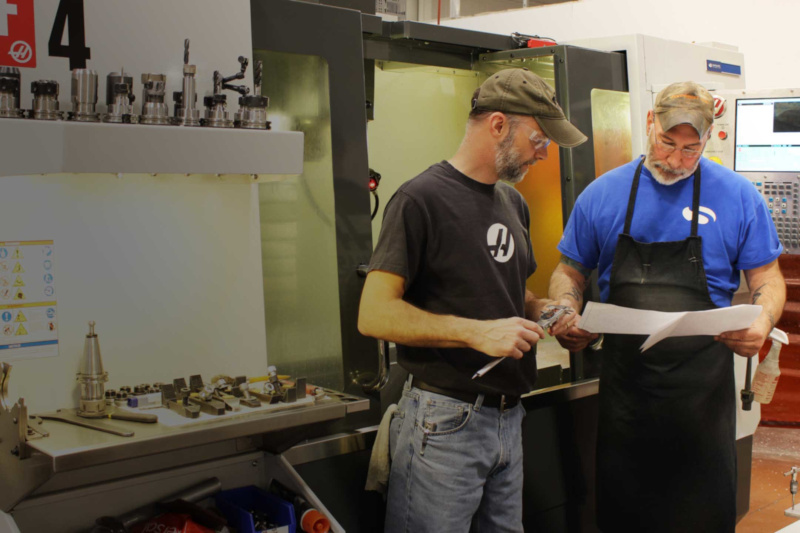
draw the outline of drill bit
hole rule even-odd
[[[254,71],[254,95],[259,96],[261,95],[262,88],[263,68],[263,61],[259,60],[255,62]]]
[[[219,71],[214,71],[213,76],[213,88],[214,86],[213,92],[215,95],[221,93],[222,89],[222,77]]]

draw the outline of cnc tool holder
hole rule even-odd
[[[186,39],[184,43],[184,57],[183,74],[182,91],[177,91],[173,93],[173,98],[175,103],[173,120],[176,125],[193,126],[200,126],[200,112],[196,107],[197,96],[196,91],[196,65],[189,65],[189,48],[190,40]]]
[[[71,96],[72,110],[69,114],[69,119],[78,122],[99,122],[99,115],[96,111],[98,83],[98,77],[96,71],[89,69],[74,69],[72,72],[71,83]]]
[[[139,123],[153,125],[168,125],[172,124],[169,114],[168,106],[165,102],[166,80],[166,75],[162,74],[143,73],[141,78],[143,86],[142,109]]]
[[[20,108],[20,100],[21,78],[19,69],[15,67],[0,67],[0,118],[22,118],[25,114]]]
[[[59,120],[63,118],[62,112],[59,109],[59,103],[58,99],[59,93],[59,85],[57,81],[49,80],[39,80],[31,82],[31,90],[33,97],[31,115],[33,119],[40,120]]]
[[[137,117],[134,114],[133,102],[135,101],[135,96],[133,93],[133,77],[126,74],[122,68],[119,73],[113,71],[107,75],[106,96],[106,102],[108,111],[103,118],[103,122],[116,123],[129,123],[134,122]]]

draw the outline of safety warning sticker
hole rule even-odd
[[[0,263],[5,258],[5,269],[0,269],[0,360],[5,360],[58,355],[58,322],[56,291],[55,254],[54,240],[42,240],[40,241],[0,241]]]

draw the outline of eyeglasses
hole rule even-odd
[[[665,143],[659,136],[654,127],[653,130],[656,146],[664,153],[670,155],[677,149],[675,145]],[[702,154],[704,150],[698,150],[683,148],[680,151],[683,158],[688,159],[698,159]]]
[[[538,151],[546,148],[550,145],[551,139],[547,137],[543,134],[529,125],[522,122],[517,123],[530,129],[532,133],[529,137],[529,141],[533,144],[534,149]]]

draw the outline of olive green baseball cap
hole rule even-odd
[[[556,99],[555,92],[543,79],[526,68],[512,68],[500,71],[490,76],[480,87],[477,95],[472,102],[473,109],[488,111],[499,111],[504,113],[528,115],[533,117],[547,136],[560,146],[570,148],[580,145],[588,139],[577,127],[570,123]]]
[[[687,124],[693,127],[701,139],[707,132],[714,121],[714,100],[711,94],[701,85],[691,81],[672,83],[658,93],[654,108],[654,114],[658,117],[662,130],[667,131],[680,124]]]

